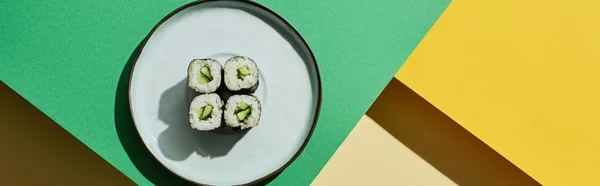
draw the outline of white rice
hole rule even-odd
[[[222,68],[219,62],[213,59],[206,58],[208,59],[195,59],[191,61],[188,67],[188,86],[197,92],[202,93],[211,93],[217,90],[220,86],[222,77],[221,72]],[[210,70],[211,76],[214,78],[210,82],[206,84],[202,84],[198,81],[201,75],[200,69],[205,66],[208,66]]]
[[[208,94],[200,95],[194,98],[190,105],[189,112],[189,121],[193,129],[204,131],[212,130],[220,127],[222,119],[222,112],[223,102],[219,96],[214,93]],[[208,119],[200,120],[197,111],[203,107],[208,105],[212,105],[213,107],[211,115]]]
[[[259,102],[256,97],[247,95],[232,95],[227,101],[225,105],[225,111],[224,116],[225,122],[228,126],[233,127],[240,127],[241,130],[257,126],[259,124],[261,112],[261,106]],[[238,102],[243,102],[250,106],[251,109],[250,114],[247,118],[242,121],[238,121],[235,113],[234,113],[237,106]]]
[[[258,81],[259,76],[257,64],[251,59],[247,57],[241,56],[237,56],[229,59],[225,62],[224,72],[224,76],[225,84],[229,90],[234,91],[238,91],[244,89],[248,89],[254,86]],[[248,66],[250,74],[245,76],[243,80],[239,79],[237,75],[238,75],[237,69],[243,66]]]

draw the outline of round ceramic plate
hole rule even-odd
[[[144,41],[132,69],[129,88],[130,109],[137,129],[144,143],[156,159],[175,174],[194,183],[212,185],[237,185],[257,182],[279,172],[291,163],[300,153],[308,141],[317,121],[321,100],[321,87],[320,76],[314,56],[306,43],[299,34],[289,23],[272,11],[254,2],[241,0],[224,0],[220,1],[198,1],[187,4],[177,9],[161,20]],[[259,86],[254,94],[262,103],[262,112],[259,125],[247,131],[233,134],[222,134],[192,130],[188,121],[188,107],[195,94],[186,84],[187,66],[192,59],[203,58],[213,58],[223,63],[232,56],[246,56],[252,58],[259,67]]]

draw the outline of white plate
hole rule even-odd
[[[150,33],[142,45],[140,53],[133,65],[129,88],[130,109],[137,129],[144,143],[156,159],[171,171],[185,179],[198,184],[219,185],[233,185],[254,183],[281,171],[297,157],[308,141],[317,121],[321,100],[321,86],[320,77],[314,56],[306,43],[293,27],[274,12],[254,2],[241,0],[228,0],[224,1],[198,1],[184,5],[165,17]],[[188,63],[195,58],[213,58],[223,63],[229,58],[236,55],[248,56],[258,64],[260,76],[258,89],[254,94],[262,103],[262,112],[260,122],[258,126],[246,132],[227,135],[196,131],[191,128],[187,116],[189,104],[194,95],[193,91],[186,86],[186,72]]]

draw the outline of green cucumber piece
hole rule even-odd
[[[243,102],[238,102],[237,107],[238,107],[242,110],[244,110],[248,108],[249,106],[249,105]]]
[[[249,108],[247,109],[237,113],[236,115],[239,122],[240,121],[241,121],[245,119],[249,116],[251,109]]]
[[[203,66],[205,67],[202,67],[200,71],[201,73],[202,74],[206,76],[209,80],[212,80],[213,78],[208,67],[207,66]]]
[[[197,114],[200,119],[201,118],[201,114],[202,115],[204,111],[204,107],[203,107],[201,108],[197,111]]]
[[[249,106],[249,105],[243,102],[238,102],[238,103],[234,111],[235,115],[236,114],[241,111],[245,110],[250,107]]]
[[[198,80],[199,83],[202,84],[208,84],[210,81],[211,80],[207,77],[201,74],[200,75],[200,76]]]
[[[208,105],[204,107],[204,110],[201,116],[200,117],[201,120],[207,118],[212,112],[213,106],[209,105]]]
[[[243,75],[244,76],[249,75],[250,73],[249,68],[246,66],[242,66],[244,67],[241,67],[237,69],[238,73]]]
[[[243,66],[237,69],[238,73],[238,78],[242,80],[244,80],[245,76],[249,75],[250,73],[249,68],[247,66]]]

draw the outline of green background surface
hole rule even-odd
[[[168,13],[189,1],[185,0],[146,0],[60,1],[56,0],[36,1],[5,0],[0,2],[0,79],[22,96],[130,178],[140,185],[157,184],[186,184],[156,162],[142,144],[132,124],[127,101],[127,86],[132,55],[140,43],[156,23]],[[308,185],[318,173],[437,19],[451,0],[304,0],[294,1],[272,0],[257,1],[274,10],[291,23],[303,36],[314,52],[320,68],[323,84],[323,100],[320,118],[313,136],[305,150],[294,163],[275,179],[264,182],[279,185]],[[36,123],[31,123],[33,131]]]

